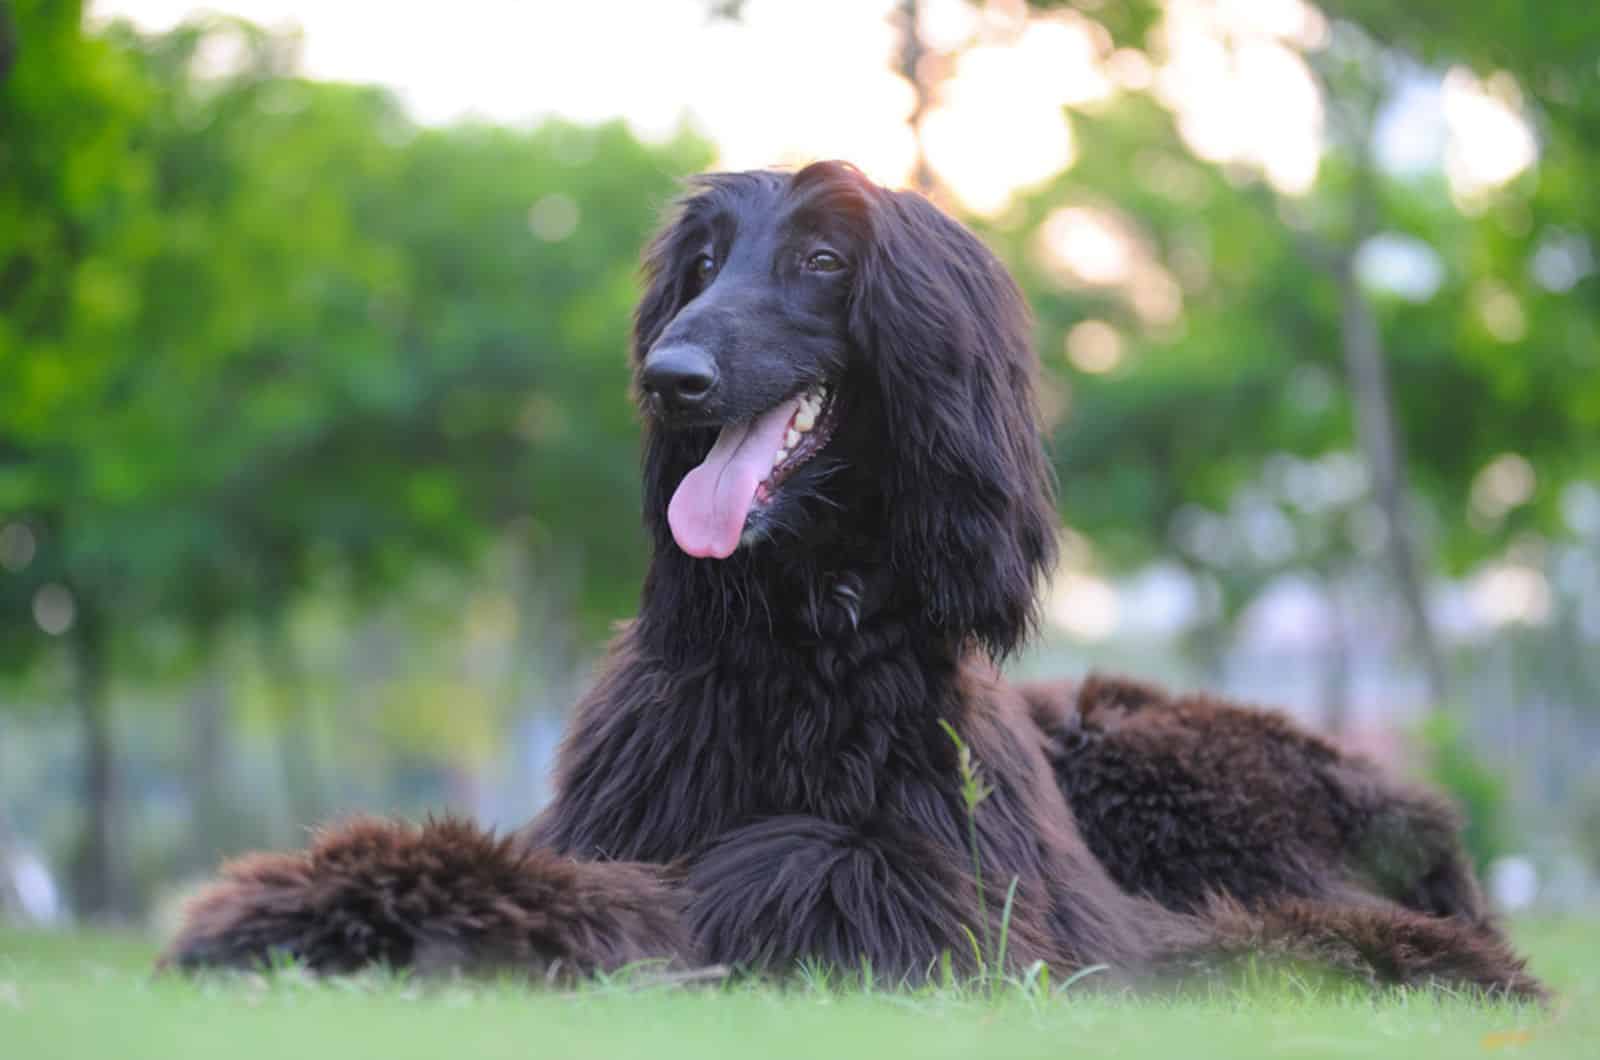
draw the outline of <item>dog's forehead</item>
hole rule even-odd
[[[871,195],[876,190],[855,169],[835,163],[823,163],[808,167],[793,176],[788,191],[789,214],[805,223],[816,226],[855,230],[864,223],[868,214]]]
[[[814,165],[792,175],[770,171],[714,175],[704,180],[691,205],[691,215],[713,234],[741,242],[781,241],[797,234],[823,234],[840,238],[859,230],[866,214],[866,196],[859,180],[850,169]]]

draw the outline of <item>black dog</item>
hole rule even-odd
[[[1267,716],[1227,714],[1217,725],[1220,746],[1238,750],[1237,773],[1194,751],[1209,723],[1186,713],[1166,739],[1121,739],[1116,710],[1083,710],[1057,690],[1012,691],[992,667],[1030,632],[1037,583],[1052,564],[1056,518],[1034,413],[1029,315],[1005,269],[972,235],[915,194],[879,189],[846,165],[703,177],[648,253],[633,350],[646,417],[644,499],[653,552],[638,618],[619,637],[561,752],[556,801],[518,836],[498,842],[459,822],[419,829],[368,821],[327,832],[308,853],[244,858],[195,904],[167,959],[182,967],[253,964],[281,951],[325,971],[381,962],[455,968],[514,965],[542,975],[587,972],[647,957],[782,972],[808,957],[915,982],[942,960],[974,971],[972,940],[995,932],[1005,890],[1015,882],[1007,954],[1018,968],[1039,960],[1063,972],[1105,962],[1129,978],[1261,951],[1316,961],[1379,982],[1462,984],[1528,996],[1540,991],[1483,912],[1448,812]],[[969,850],[957,748],[945,727],[959,734],[992,791],[974,814],[982,894]],[[1252,823],[1305,836],[1298,846],[1256,843]],[[1145,718],[1179,710],[1151,692],[1138,697]],[[1327,797],[1288,804],[1270,793],[1310,786]],[[1282,773],[1300,787],[1264,783]]]

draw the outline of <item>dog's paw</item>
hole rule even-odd
[[[158,960],[159,968],[189,971],[205,968],[253,969],[307,958],[311,952],[312,882],[307,858],[299,854],[254,854],[225,864],[221,877],[187,902],[180,931]]]

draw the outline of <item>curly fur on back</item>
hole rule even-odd
[[[308,854],[258,857],[235,864],[195,906],[169,957],[183,967],[248,964],[280,951],[331,972],[371,963],[605,970],[644,956],[783,974],[804,958],[871,967],[891,982],[923,979],[946,953],[958,968],[975,969],[969,937],[983,937],[1015,880],[1008,957],[1020,968],[1040,960],[1064,972],[1104,962],[1129,979],[1216,965],[1245,953],[1275,953],[1340,969],[1375,982],[1462,984],[1527,995],[1540,991],[1484,914],[1447,809],[1286,724],[1203,699],[1175,702],[1132,684],[1016,690],[994,668],[1030,631],[1039,579],[1053,562],[1055,521],[1050,478],[1034,416],[1031,326],[1020,292],[980,241],[919,196],[876,187],[847,166],[827,162],[793,173],[720,174],[700,179],[648,251],[632,354],[639,365],[688,306],[711,318],[711,297],[691,280],[702,248],[771,233],[774,247],[824,229],[849,259],[848,289],[795,325],[781,260],[749,273],[741,306],[710,321],[761,356],[722,363],[729,387],[775,399],[825,376],[837,385],[841,424],[822,453],[784,486],[758,534],[725,560],[694,559],[676,546],[665,514],[674,489],[710,449],[716,425],[668,424],[647,406],[642,499],[653,552],[637,618],[618,635],[597,683],[577,708],[559,758],[555,801],[512,841],[493,841],[458,823],[415,830],[369,822],[327,833]],[[974,818],[987,902],[974,879],[955,746],[943,726],[956,730],[993,790]]]
[[[1433,792],[1392,779],[1373,764],[1299,728],[1276,712],[1245,708],[1204,695],[1170,696],[1158,688],[1122,679],[1091,678],[1078,687],[1062,682],[1021,688],[1048,740],[1048,755],[1091,849],[1123,887],[1146,892],[1172,908],[1198,909],[1220,891],[1251,907],[1285,896],[1349,901],[1377,895],[1422,913],[1488,923],[1488,908],[1459,841],[1461,824],[1456,811]],[[1123,842],[1130,834],[1145,837],[1141,844]]]

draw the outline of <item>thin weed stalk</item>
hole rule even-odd
[[[993,991],[1005,977],[1010,925],[1019,879],[1013,876],[1007,891],[1000,924],[998,946],[992,938],[977,826],[977,810],[993,793],[993,788],[983,780],[980,767],[967,744],[949,722],[941,719],[940,724],[956,748],[958,770],[961,781],[961,794],[966,818],[969,849],[977,895],[982,942],[963,924],[963,930],[972,946],[979,979]]]

